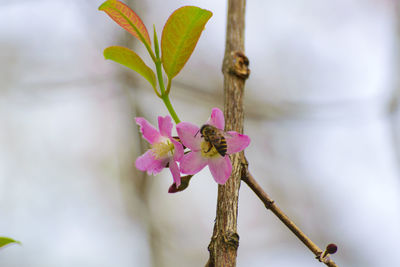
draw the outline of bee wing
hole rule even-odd
[[[235,137],[233,135],[228,132],[224,132],[224,136],[228,138],[231,137],[229,138]]]

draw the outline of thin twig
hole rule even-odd
[[[322,251],[316,244],[301,231],[299,227],[296,226],[294,222],[290,220],[288,216],[276,205],[274,200],[268,196],[268,195],[261,187],[256,181],[249,171],[247,163],[244,163],[243,166],[242,180],[248,185],[264,204],[266,208],[272,211],[297,237],[310,249],[317,259],[325,264],[330,267],[339,267],[334,261],[330,259],[329,255],[326,251]]]

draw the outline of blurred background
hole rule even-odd
[[[142,77],[113,62],[104,60],[102,52],[107,46],[121,45],[133,48],[150,64],[144,47],[97,8],[103,1],[1,0],[0,5],[0,236],[8,236],[21,241],[23,246],[14,245],[0,250],[0,267],[53,267],[204,266],[208,258],[208,248],[215,217],[217,187],[207,169],[194,177],[189,188],[178,194],[167,194],[172,179],[168,170],[155,177],[136,171],[133,161],[148,147],[138,133],[133,117],[142,116],[155,124],[158,115],[167,115],[167,111]],[[302,230],[322,248],[333,241],[340,247],[334,258],[339,266],[364,267],[396,266],[400,233],[399,157],[400,124],[399,101],[399,8],[396,0],[341,0],[331,1],[309,0],[253,0],[247,2],[246,35],[246,53],[250,60],[251,77],[246,84],[245,131],[253,140],[246,152],[253,175],[277,203]],[[172,83],[172,101],[181,119],[201,125],[208,119],[212,107],[223,108],[221,63],[223,58],[226,20],[226,1],[125,0],[141,16],[149,30],[154,22],[160,37],[163,24],[173,10],[184,5],[197,5],[214,13],[186,67]],[[288,267],[293,266],[322,266],[301,242],[268,211],[246,185],[242,184],[240,194],[238,228],[240,239],[238,266]]]

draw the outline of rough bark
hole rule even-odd
[[[225,130],[232,130],[243,133],[243,120],[244,116],[243,107],[243,100],[245,79],[249,76],[248,61],[244,54],[244,34],[245,0],[229,0],[228,5],[227,28],[226,37],[225,52],[222,71],[224,76],[224,102]],[[237,153],[230,156],[233,167],[231,175],[225,185],[219,185],[216,217],[213,234],[209,247],[210,257],[206,266],[236,266],[237,249],[239,244],[239,237],[237,231],[238,200],[242,169],[241,159],[244,153]]]

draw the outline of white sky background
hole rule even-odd
[[[166,110],[147,84],[137,75],[128,95],[119,81],[123,67],[103,59],[102,50],[108,46],[122,44],[124,31],[97,9],[101,1],[0,1],[0,234],[22,240],[23,246],[11,246],[0,250],[0,267],[27,266],[33,267],[68,266],[152,266],[148,232],[150,219],[158,238],[159,266],[203,266],[208,258],[207,246],[211,236],[215,212],[217,187],[207,170],[196,176],[187,191],[172,195],[166,193],[172,180],[167,171],[155,177],[149,177],[149,202],[146,207],[133,187],[138,177],[132,175],[132,164],[139,150],[136,127],[132,121],[137,109],[150,121],[155,122],[158,115],[166,115]],[[250,60],[251,75],[246,85],[246,132],[253,140],[246,153],[253,174],[287,214],[321,247],[331,242],[339,244],[339,251],[334,257],[339,266],[395,267],[400,235],[400,217],[398,153],[398,113],[389,113],[389,105],[396,84],[397,62],[395,0],[353,0],[321,1],[317,0],[265,1],[259,0],[247,2],[246,53]],[[223,107],[221,65],[224,49],[226,1],[138,1],[137,9],[149,29],[154,21],[160,37],[163,24],[173,10],[183,5],[194,4],[213,11],[214,15],[207,25],[192,57],[173,85],[172,100],[181,119],[201,125],[207,120],[212,106]],[[237,266],[322,266],[304,246],[269,212],[246,186],[241,185],[238,229],[240,238]],[[134,40],[137,51],[149,62],[143,48]],[[192,88],[206,92],[199,95]]]

